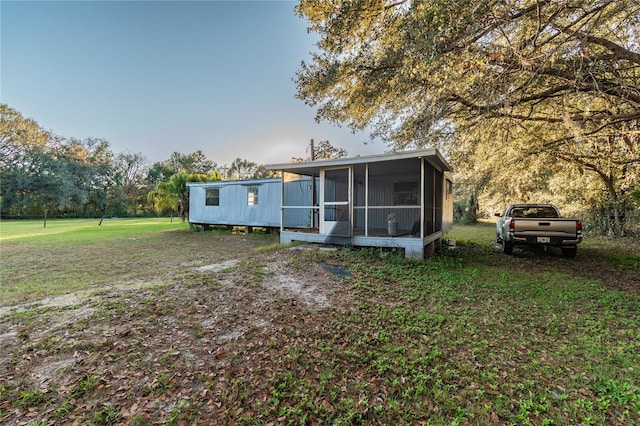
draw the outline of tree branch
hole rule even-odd
[[[615,54],[619,59],[627,60],[640,65],[640,54],[629,50],[622,46],[610,40],[600,37],[583,33],[579,31],[572,31],[567,28],[555,27],[556,30],[562,33],[570,36],[574,36],[581,40],[594,44],[600,45]]]

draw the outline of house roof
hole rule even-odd
[[[392,152],[383,154],[352,157],[348,158],[328,159],[303,162],[297,162],[273,164],[269,164],[264,167],[268,170],[276,170],[303,175],[318,176],[321,168],[336,167],[378,162],[394,161],[398,160],[426,158],[431,164],[444,171],[452,171],[452,168],[439,151],[435,148],[426,148],[417,150]]]
[[[231,185],[240,185],[245,186],[256,185],[260,185],[264,183],[277,182],[281,181],[279,178],[262,178],[260,179],[236,180],[213,181],[205,182],[187,182],[186,185],[188,187],[219,187]]]

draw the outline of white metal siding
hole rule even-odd
[[[271,179],[267,180],[235,181],[200,183],[189,183],[190,195],[189,203],[190,207],[189,222],[199,224],[269,227],[280,227],[280,219],[281,192],[279,179]],[[285,186],[285,199],[294,199],[301,202],[306,199],[311,200],[309,179],[307,182],[301,181],[295,186]],[[301,228],[310,227],[310,215],[302,211],[286,216],[293,226]],[[219,206],[206,206],[206,188],[219,188]],[[248,188],[258,187],[257,205],[248,205]]]

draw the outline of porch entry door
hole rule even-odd
[[[326,235],[349,237],[351,236],[351,187],[352,173],[351,168],[337,168],[335,169],[325,169],[321,170],[320,189],[320,233]]]

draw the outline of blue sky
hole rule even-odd
[[[199,150],[221,165],[239,157],[262,164],[289,161],[291,157],[303,157],[310,139],[330,141],[333,145],[347,149],[350,156],[383,153],[387,147],[379,141],[365,145],[369,138],[368,131],[353,135],[348,129],[314,121],[314,109],[295,98],[294,75],[302,60],[308,60],[316,37],[307,33],[306,22],[294,15],[294,1],[2,1],[0,5],[1,30],[0,100],[59,136],[82,138],[91,137],[107,139],[114,152],[142,152],[150,162],[165,160],[173,152],[189,153]]]

